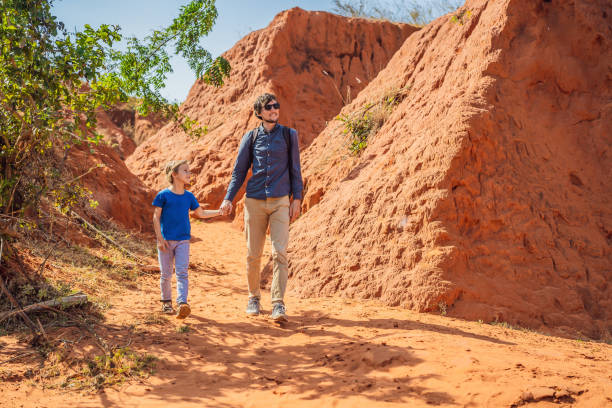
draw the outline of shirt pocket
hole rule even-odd
[[[276,165],[286,163],[288,156],[288,149],[284,138],[281,133],[275,137],[270,147],[270,155],[274,162],[273,164]]]

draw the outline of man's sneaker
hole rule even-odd
[[[285,322],[287,321],[286,310],[284,304],[280,303],[275,303],[270,318],[277,322]]]
[[[248,303],[246,310],[246,314],[250,316],[255,316],[259,315],[260,311],[260,302],[259,298],[255,297],[250,297]]]
[[[174,311],[172,307],[172,302],[170,301],[162,301],[162,307],[161,309],[162,313],[167,314],[174,314]]]
[[[186,303],[180,303],[178,307],[178,312],[176,318],[179,319],[183,319],[190,315],[191,310],[189,305]]]

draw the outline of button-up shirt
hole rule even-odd
[[[241,141],[230,184],[225,199],[232,201],[245,180],[248,170],[252,167],[252,175],[247,184],[246,196],[250,198],[261,199],[280,197],[291,194],[294,199],[302,199],[303,182],[302,181],[297,131],[290,129],[291,145],[291,152],[288,152],[288,147],[282,132],[282,126],[277,124],[268,134],[262,124],[254,131],[256,135],[253,142],[250,130],[245,134]],[[291,160],[288,159],[291,153]]]

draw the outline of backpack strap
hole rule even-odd
[[[250,155],[250,164],[252,164],[254,159],[254,147],[255,139],[256,139],[259,126],[250,131],[249,140],[250,138],[250,149],[249,147]]]
[[[282,131],[287,147],[288,153],[288,164],[290,180],[291,180],[292,157],[291,132],[290,134],[291,129],[289,127],[283,126]]]
[[[259,127],[258,125],[257,127],[251,130],[250,132],[251,146],[251,150],[253,149],[254,143],[256,139]]]
[[[288,151],[288,165],[289,179],[291,191],[290,192],[290,197],[291,199],[292,183],[292,178],[291,174],[293,166],[292,159],[292,153],[291,132],[291,128],[283,126],[283,136],[284,136]]]

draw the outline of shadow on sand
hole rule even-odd
[[[390,329],[400,333],[404,331],[428,331],[506,345],[513,343],[444,326],[407,320],[389,319],[348,320],[328,317],[318,312],[307,311],[298,316],[292,316],[291,321],[282,325],[271,323],[264,316],[239,322],[221,323],[205,317],[193,315],[188,319],[189,333],[179,334],[166,328],[141,334],[148,344],[143,351],[157,355],[180,356],[173,361],[159,361],[156,377],[163,383],[149,388],[148,395],[168,403],[191,402],[206,402],[218,407],[241,407],[239,403],[224,403],[220,401],[233,393],[265,391],[277,394],[300,395],[303,400],[315,400],[323,397],[343,399],[357,395],[375,402],[411,403],[415,400],[434,405],[455,405],[456,401],[447,393],[426,388],[422,384],[425,379],[437,378],[436,374],[406,376],[412,368],[424,362],[414,354],[412,346],[400,347],[385,344],[384,340],[388,333],[375,338],[365,339],[358,335],[349,335],[333,328]],[[278,344],[278,339],[296,336],[292,345]],[[403,368],[398,377],[383,374],[397,368]],[[103,393],[98,396],[104,406],[112,406]]]

